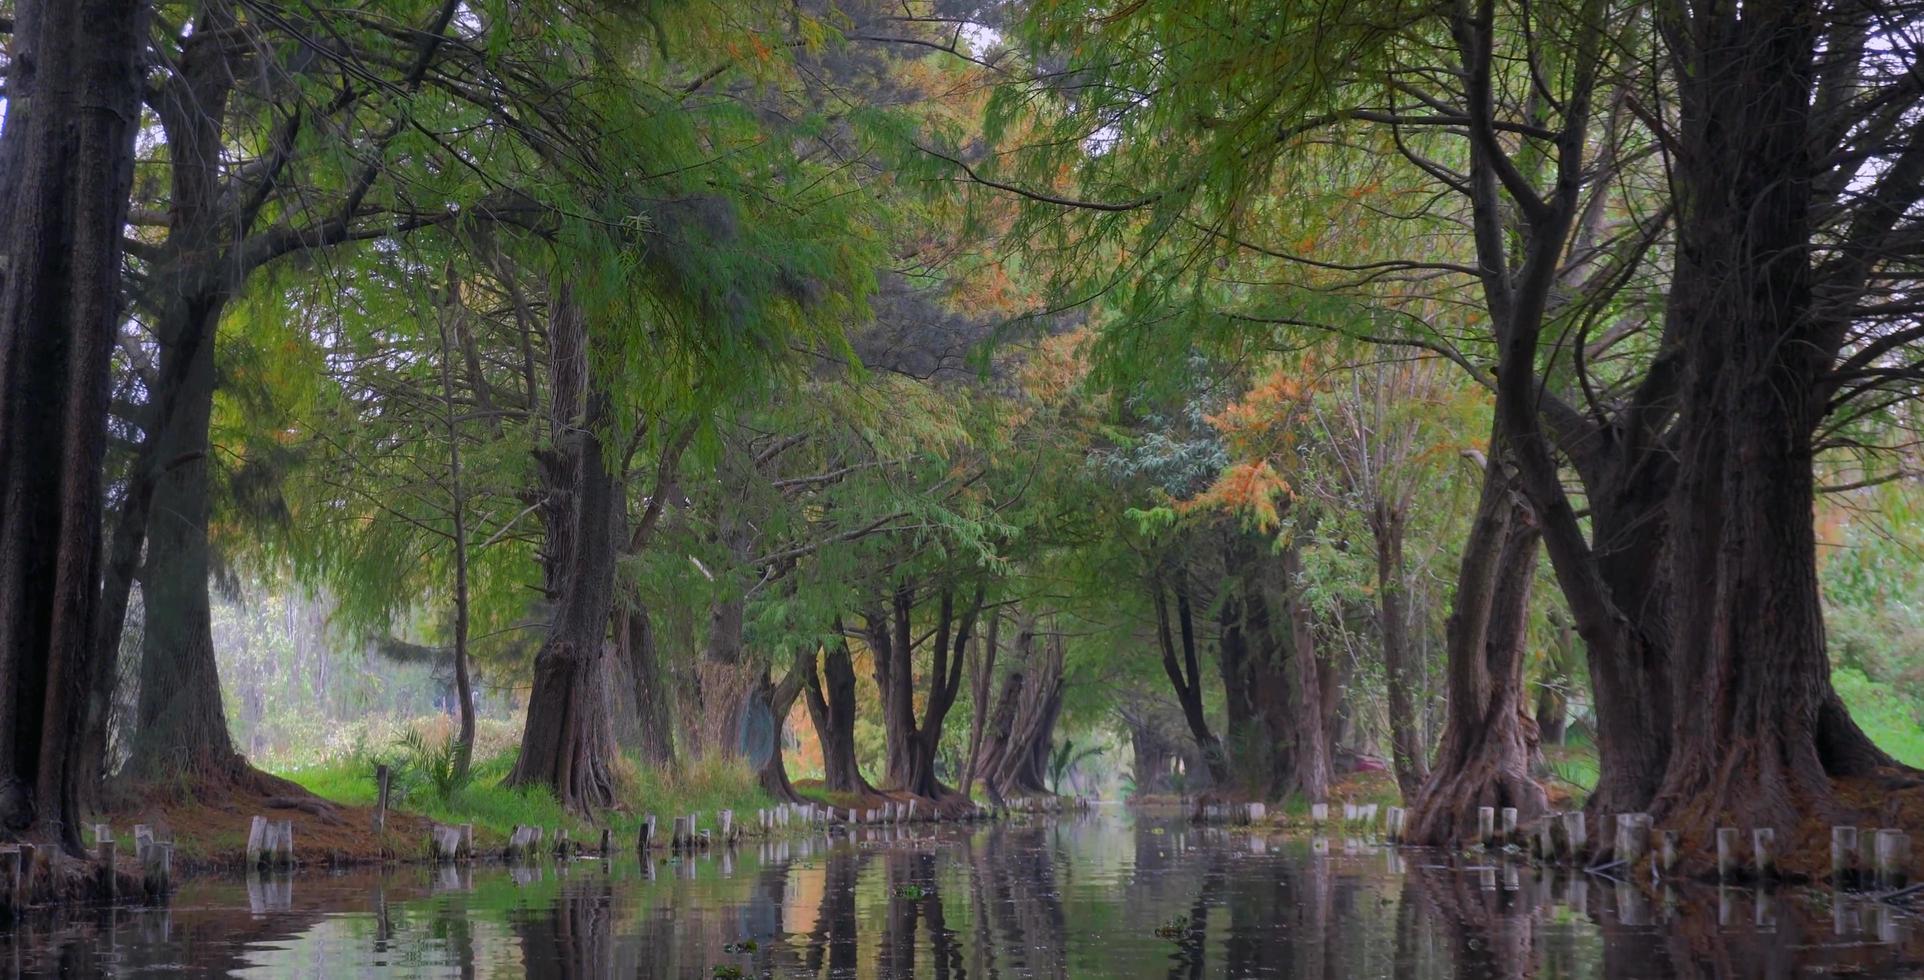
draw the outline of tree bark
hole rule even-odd
[[[856,755],[855,734],[858,707],[855,671],[844,628],[838,618],[835,627],[835,635],[822,649],[820,673],[816,671],[813,658],[809,659],[803,675],[804,689],[811,718],[823,750],[825,786],[829,791],[867,796],[874,791],[862,775]]]
[[[1499,425],[1484,470],[1484,487],[1464,551],[1453,609],[1447,628],[1449,665],[1448,716],[1432,773],[1411,804],[1408,831],[1411,841],[1450,846],[1475,840],[1478,807],[1515,807],[1525,823],[1547,810],[1547,793],[1529,772],[1536,731],[1522,710],[1524,644],[1539,537],[1527,510],[1515,496],[1500,457],[1503,441]]]
[[[155,484],[147,534],[147,556],[141,580],[144,617],[138,703],[130,770],[135,777],[150,782],[225,780],[238,773],[243,765],[228,733],[213,642],[210,597],[208,434],[215,389],[214,346],[210,338],[181,347],[163,340],[160,370],[182,377],[175,421],[159,433],[160,457],[172,463]],[[184,369],[169,363],[180,356],[192,360]]]
[[[1817,815],[1826,822],[1844,813],[1831,781],[1870,774],[1893,763],[1853,724],[1832,687],[1818,582],[1814,522],[1813,434],[1829,408],[1822,386],[1836,348],[1815,312],[1818,286],[1812,259],[1814,147],[1812,107],[1821,18],[1804,2],[1748,4],[1688,28],[1669,25],[1673,52],[1685,66],[1679,83],[1678,250],[1668,315],[1684,323],[1688,370],[1681,388],[1679,470],[1669,509],[1673,702],[1700,706],[1675,715],[1669,763],[1653,812],[1701,834],[1732,811],[1750,825],[1793,827]]]
[[[977,764],[983,743],[992,693],[992,683],[999,647],[1000,610],[991,608],[982,643],[972,669],[972,714],[969,740],[965,757],[965,767],[959,791],[963,798],[971,797],[977,774]]]
[[[799,802],[801,798],[794,788],[786,772],[783,749],[783,735],[788,717],[805,684],[806,675],[813,673],[814,649],[798,650],[790,668],[779,683],[772,682],[767,671],[763,671],[763,682],[755,696],[761,705],[765,705],[773,720],[773,745],[766,759],[758,768],[758,780],[763,790],[778,801]]]
[[[1205,715],[1194,632],[1193,617],[1183,571],[1179,569],[1173,575],[1181,645],[1181,658],[1179,662],[1176,636],[1172,634],[1168,598],[1169,588],[1160,577],[1153,584],[1153,599],[1157,620],[1157,631],[1164,670],[1171,683],[1191,734],[1204,758],[1212,784],[1223,786],[1229,784],[1228,761],[1221,742],[1211,730]]]
[[[633,691],[638,733],[638,748],[643,759],[653,765],[666,767],[675,765],[673,730],[670,715],[670,699],[664,690],[665,676],[660,661],[653,624],[646,609],[618,602],[614,613],[619,650],[626,659]]]
[[[0,130],[0,663],[0,816],[0,827],[17,832],[36,828],[78,853],[80,783],[96,777],[80,754],[98,648],[93,643],[101,556],[101,487],[111,350],[120,318],[120,241],[132,179],[134,137],[139,125],[139,70],[144,6],[127,0],[17,0],[4,130]]]
[[[1428,775],[1428,755],[1419,726],[1416,693],[1421,683],[1422,668],[1414,656],[1408,633],[1407,570],[1404,555],[1404,541],[1407,529],[1407,512],[1400,502],[1378,501],[1371,511],[1370,524],[1375,545],[1377,580],[1377,622],[1386,674],[1392,766],[1403,800],[1414,799]]]
[[[543,472],[570,474],[567,484],[548,488],[549,533],[548,554],[558,573],[549,577],[560,594],[555,618],[538,654],[519,755],[505,783],[511,786],[541,786],[552,790],[567,809],[582,813],[607,808],[615,803],[614,738],[607,696],[608,666],[605,651],[612,605],[617,546],[614,524],[618,506],[617,481],[606,464],[600,433],[606,423],[607,397],[590,367],[588,330],[581,311],[568,298],[566,288],[557,288],[551,325],[556,426],[562,441],[557,456],[569,465],[551,461]]]

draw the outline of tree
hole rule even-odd
[[[81,754],[90,683],[101,654],[93,643],[102,547],[100,513],[110,358],[120,316],[120,237],[128,206],[138,109],[142,7],[118,0],[71,3],[24,0],[16,4],[7,67],[7,109],[0,135],[0,505],[0,713],[9,720],[0,727],[0,828],[44,834],[74,854],[80,852],[80,794],[92,774]]]

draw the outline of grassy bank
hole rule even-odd
[[[704,826],[712,826],[719,810],[732,809],[749,823],[756,809],[773,806],[774,801],[760,788],[753,773],[740,762],[703,761],[687,763],[677,772],[659,771],[624,760],[618,806],[590,820],[571,815],[545,790],[508,788],[502,784],[515,759],[509,750],[476,762],[467,781],[454,780],[449,759],[437,751],[399,745],[391,751],[279,772],[318,796],[350,807],[372,806],[377,796],[375,766],[384,762],[391,767],[390,807],[446,824],[473,824],[481,841],[505,840],[517,824],[568,829],[575,839],[593,841],[602,827],[612,828],[618,840],[632,840],[646,814],[654,813],[664,825],[676,814],[701,813]]]

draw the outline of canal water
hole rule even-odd
[[[1160,977],[1435,978],[1924,977],[1924,929],[1905,910],[1821,891],[1642,887],[1595,874],[1550,873],[1516,862],[1374,846],[1363,842],[1205,829],[1112,808],[1086,815],[970,827],[920,826],[752,843],[692,859],[583,860],[526,867],[419,868],[186,881],[166,909],[127,907],[42,912],[0,932],[0,974],[90,976],[713,978],[721,977],[964,978]]]

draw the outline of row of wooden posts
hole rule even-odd
[[[1831,884],[1841,888],[1891,891],[1909,888],[1910,835],[1892,827],[1867,831],[1851,826],[1835,826],[1830,833]],[[1519,828],[1517,808],[1479,807],[1477,841],[1488,850],[1506,847],[1526,850],[1538,860],[1570,864],[1585,860],[1602,851],[1591,843],[1584,811],[1547,814],[1528,833]],[[1656,830],[1648,813],[1615,814],[1609,862],[1597,868],[1633,867],[1650,856],[1655,874],[1672,876],[1680,859],[1680,834],[1675,830]],[[1779,846],[1773,828],[1752,828],[1747,842],[1741,828],[1723,827],[1715,831],[1716,872],[1719,882],[1777,879]],[[1197,818],[1205,823],[1258,823],[1267,817],[1264,803],[1204,805]],[[1345,803],[1342,815],[1345,829],[1377,832],[1378,805]],[[1388,806],[1382,813],[1381,834],[1390,843],[1402,843],[1406,809]],[[1329,804],[1311,805],[1311,825],[1320,831],[1329,821]]]
[[[29,907],[37,864],[43,857],[40,848],[30,843],[0,846],[0,916],[11,918]],[[135,859],[140,869],[140,888],[147,898],[158,898],[170,891],[174,842],[156,840],[150,825],[140,824],[133,827]],[[99,893],[109,901],[119,896],[120,881],[118,874],[119,845],[107,823],[93,825]]]

